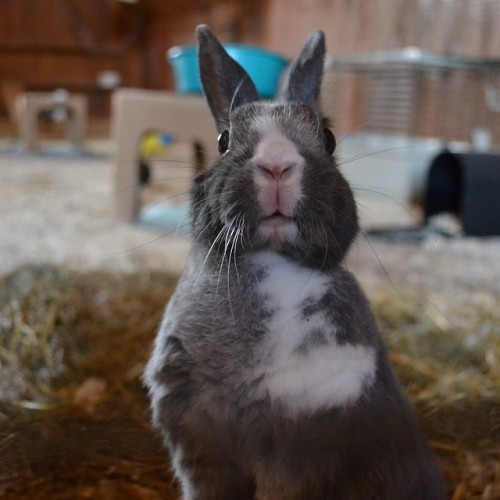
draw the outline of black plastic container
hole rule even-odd
[[[500,235],[500,155],[496,154],[470,153],[453,153],[446,150],[434,158],[429,170],[425,195],[424,208],[425,220],[434,215],[444,212],[456,215],[462,223],[464,234],[474,236],[491,236]]]

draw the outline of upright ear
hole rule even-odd
[[[316,108],[319,107],[320,88],[323,72],[325,53],[325,40],[324,33],[320,30],[316,30],[310,35],[300,53],[297,57],[291,64],[283,80],[279,96],[283,100],[304,102]]]
[[[215,119],[219,133],[228,128],[230,112],[241,105],[259,100],[259,96],[254,84],[244,69],[233,59],[227,53],[215,36],[206,25],[200,25],[195,29],[199,44],[199,53],[198,58],[201,83],[211,111]]]

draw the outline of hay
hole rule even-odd
[[[407,289],[402,295],[388,292],[376,299],[374,305],[385,342],[391,353],[391,359],[399,377],[416,408],[422,426],[429,437],[447,476],[452,499],[500,499],[500,298],[481,293],[465,295],[458,294],[424,293],[420,290]]]
[[[146,398],[140,379],[164,306],[175,285],[175,278],[159,273],[120,276],[104,273],[80,274],[52,267],[26,267],[0,280],[0,498],[53,499],[87,498],[100,499],[135,499],[178,498],[158,437],[150,429]],[[425,296],[421,291],[408,289],[381,293],[375,300],[374,307],[394,364],[446,474],[452,499],[500,499],[500,298],[476,294],[467,297],[435,293]]]
[[[59,499],[87,498],[108,499],[137,499],[178,498],[158,437],[150,429],[146,399],[140,379],[165,304],[176,284],[173,278],[159,274],[149,274],[118,276],[102,273],[80,275],[52,267],[28,267],[2,279],[0,283],[0,442],[0,498]]]

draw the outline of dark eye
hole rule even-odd
[[[222,131],[218,137],[218,150],[220,155],[222,155],[228,151],[229,147],[229,130],[225,129],[227,130]]]
[[[330,129],[328,128],[324,128],[323,131],[323,136],[324,146],[326,150],[329,154],[333,154],[335,150],[336,146],[336,140],[334,135]]]

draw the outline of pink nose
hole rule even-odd
[[[267,165],[257,164],[258,169],[266,178],[270,179],[279,180],[283,180],[290,176],[293,169],[293,165],[288,164],[276,165]]]

